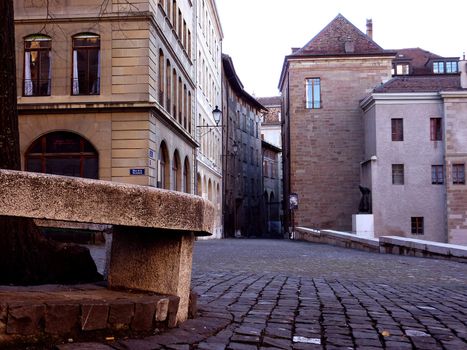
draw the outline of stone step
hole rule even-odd
[[[0,348],[17,344],[32,344],[65,342],[89,339],[99,339],[103,341],[107,338],[153,334],[156,330],[175,327],[180,298],[176,296],[158,295],[154,293],[110,290],[102,283],[67,286],[61,285],[49,285],[29,287],[5,286],[0,286]]]

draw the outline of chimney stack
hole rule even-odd
[[[367,19],[366,24],[366,35],[371,39],[373,39],[373,30],[372,19]]]
[[[467,89],[467,62],[465,59],[460,61],[459,60],[460,79],[461,88],[463,89]]]

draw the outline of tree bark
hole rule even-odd
[[[47,283],[66,283],[95,281],[101,278],[87,248],[74,245],[62,244],[51,240],[44,237],[32,219],[0,216],[0,284],[19,284],[23,285]],[[0,0],[0,42],[3,46],[0,50],[0,168],[16,170],[21,170],[17,104],[16,81],[15,46],[13,0]]]

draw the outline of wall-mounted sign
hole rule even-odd
[[[289,196],[289,208],[290,210],[294,210],[298,209],[298,194],[296,193],[291,193]]]
[[[148,156],[150,159],[155,159],[155,151],[153,149],[149,149]]]
[[[145,175],[145,170],[144,168],[142,169],[130,169],[130,175]]]

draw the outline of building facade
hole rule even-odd
[[[223,72],[222,104],[223,128],[223,150],[222,154],[224,175],[224,202],[223,209],[225,237],[246,237],[260,234],[262,230],[262,167],[260,129],[261,125],[261,117],[265,109],[257,100],[245,91],[242,84],[235,71],[232,59],[228,55],[222,54]]]
[[[48,8],[41,2],[15,1],[15,13],[19,122],[22,162],[24,170],[92,178],[151,186],[192,193],[195,187],[195,152],[197,145],[194,112],[195,90],[194,44],[195,12],[191,0],[129,1],[122,3],[79,0],[72,3],[50,2]]]
[[[466,132],[465,115],[467,104],[467,76],[465,62],[455,57],[443,57],[418,48],[393,51],[383,50],[372,41],[372,24],[367,22],[367,34],[362,33],[340,14],[305,46],[286,57],[280,81],[284,119],[284,158],[285,196],[295,193],[299,196],[298,208],[295,212],[295,225],[351,231],[352,214],[356,214],[361,210],[373,217],[374,236],[394,235],[467,245],[466,215],[467,209],[465,177]],[[370,206],[364,210],[360,204],[359,185],[370,190]]]
[[[279,238],[283,238],[283,234],[281,221],[282,201],[282,178],[280,177],[282,164],[280,160],[281,150],[280,148],[262,139],[262,161],[263,167],[262,171],[263,199],[262,215],[263,219],[263,227],[262,232],[263,236]]]
[[[281,96],[276,96],[272,97],[261,97],[257,100],[268,109],[264,114],[261,125],[261,135],[263,150],[263,194],[266,222],[267,222],[265,231],[274,236],[283,236],[283,230],[282,220],[283,216],[283,200],[282,151],[282,129],[281,106]]]
[[[352,230],[352,214],[357,213],[360,197],[359,187],[360,177],[360,164],[363,154],[363,131],[361,117],[360,100],[364,98],[373,87],[390,79],[392,60],[396,53],[383,49],[341,15],[339,15],[303,47],[286,56],[280,78],[279,89],[282,94],[282,115],[284,119],[283,136],[284,188],[284,197],[285,229],[289,232],[292,225],[288,199],[292,192],[298,195],[298,209],[294,211],[295,225],[340,230]]]
[[[459,62],[458,58],[444,58],[419,49],[405,49],[398,52],[395,62],[395,67],[399,63],[401,52],[406,60],[404,69],[396,69],[391,80],[375,89],[362,103],[365,138],[365,155],[362,164],[362,184],[372,190],[372,208],[376,235],[395,235],[461,244],[467,244],[467,237],[465,213],[467,208],[465,197],[465,169],[467,145],[464,141],[467,130],[464,122],[467,105],[467,84],[463,87],[459,74],[458,67],[465,67],[465,61]],[[423,60],[416,59],[423,56]]]
[[[200,145],[197,154],[197,193],[201,196],[212,201],[216,208],[216,223],[213,236],[209,238],[219,238],[223,237],[222,222],[222,163],[221,159],[222,147],[222,128],[217,126],[213,118],[213,111],[217,106],[221,107],[222,100],[221,95],[221,74],[222,70],[221,55],[221,47],[223,36],[217,8],[214,0],[196,0],[197,19],[196,33],[197,49],[196,63],[197,75],[197,82],[196,105],[197,139]]]

